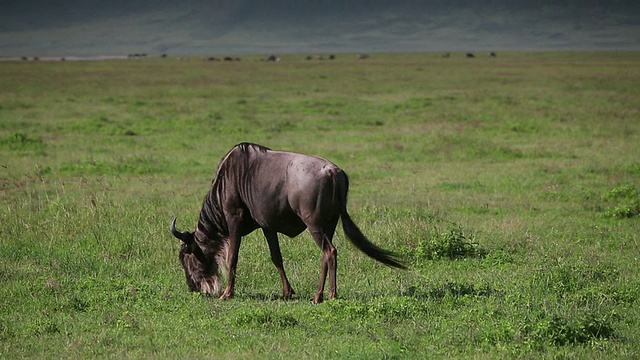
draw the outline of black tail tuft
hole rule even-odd
[[[341,217],[343,229],[347,237],[349,238],[353,245],[370,257],[388,266],[402,269],[406,269],[408,268],[396,259],[397,256],[393,253],[378,247],[366,238],[366,237],[352,220],[347,212],[345,207],[343,210]]]

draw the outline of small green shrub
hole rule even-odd
[[[634,185],[625,184],[614,188],[603,196],[603,200],[609,205],[604,210],[605,216],[615,218],[630,218],[640,214],[640,193]]]
[[[421,239],[413,251],[414,257],[418,260],[457,259],[475,257],[484,255],[484,251],[480,249],[478,245],[475,241],[475,236],[469,233],[457,225],[444,232],[426,237]]]

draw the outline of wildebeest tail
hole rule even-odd
[[[379,247],[374,244],[366,237],[352,220],[349,215],[346,208],[348,185],[348,178],[344,172],[343,172],[346,184],[341,195],[342,207],[341,219],[344,232],[353,245],[370,257],[388,266],[403,269],[408,269],[404,265],[397,260],[395,254]]]

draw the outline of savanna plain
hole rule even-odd
[[[640,350],[640,52],[504,52],[494,58],[481,53],[471,60],[456,52],[447,59],[436,53],[374,54],[362,61],[353,54],[337,54],[336,60],[305,60],[305,55],[283,55],[283,62],[262,62],[257,55],[232,62],[177,61],[176,57],[101,61],[4,61],[0,63],[0,348],[1,358],[353,358],[370,359],[393,358],[639,358]],[[333,242],[338,250],[338,299],[311,305],[320,270],[320,252],[307,232],[294,239],[280,236],[286,271],[297,294],[292,301],[280,301],[282,287],[260,231],[245,238],[241,246],[235,297],[227,302],[188,291],[177,255],[181,244],[169,232],[170,221],[177,216],[179,228],[192,230],[219,161],[233,145],[243,141],[325,157],[344,169],[351,178],[348,211],[371,241],[398,254],[410,270],[400,271],[378,264],[351,246],[339,227]]]

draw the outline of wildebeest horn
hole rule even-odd
[[[186,243],[190,242],[192,238],[190,232],[186,231],[180,232],[176,229],[175,225],[177,218],[178,217],[174,218],[171,224],[171,231],[174,236],[175,237],[181,240]]]

